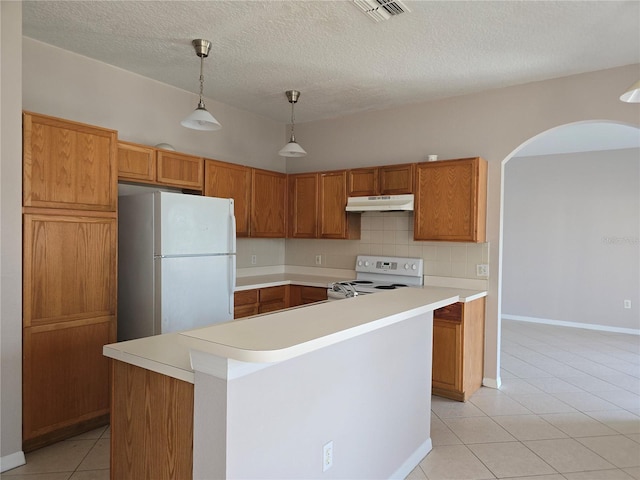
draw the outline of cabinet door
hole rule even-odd
[[[379,182],[379,186],[378,190],[380,195],[389,195],[408,194],[413,193],[414,177],[414,172],[415,168],[414,164],[403,164],[401,165],[392,165],[380,167],[378,171]]]
[[[460,321],[436,318],[434,313],[433,327],[432,388],[434,394],[454,398],[456,393],[462,393],[462,322]]]
[[[348,172],[348,196],[373,196],[378,195],[378,168],[360,168],[358,169],[353,169]]]
[[[288,237],[295,238],[317,238],[317,229],[318,175],[314,173],[310,174],[305,174],[289,175],[288,208]]]
[[[25,328],[23,332],[23,449],[28,451],[83,431],[90,425],[98,426],[108,422],[110,402],[109,390],[110,380],[108,359],[102,355],[102,346],[116,341],[115,315]]]
[[[345,210],[347,197],[346,171],[335,171],[333,172],[325,172],[319,174],[319,237],[323,238],[340,239],[355,239],[360,237],[360,214],[347,215]]]
[[[113,217],[93,215],[79,216],[24,214],[23,311],[24,327],[106,316],[115,316],[117,292],[116,264],[117,258],[117,220]]]
[[[204,195],[214,197],[234,199],[234,212],[236,220],[236,235],[239,237],[245,237],[249,236],[249,221],[251,181],[251,169],[245,166],[205,159],[205,172]]]
[[[416,165],[416,195],[414,221],[414,240],[433,240],[483,242],[486,237],[486,161],[479,158],[430,162]]]
[[[251,200],[251,218],[250,237],[284,238],[286,234],[286,194],[287,182],[286,175],[281,173],[257,169],[252,169]]]
[[[117,203],[117,132],[101,128],[30,113],[23,113],[23,206],[104,211],[115,211]]]
[[[299,285],[290,285],[290,300],[289,305],[291,307],[309,304],[322,301],[327,300],[327,288],[315,287]]]
[[[160,184],[201,191],[203,187],[204,173],[204,162],[202,158],[170,151],[157,149],[157,182]]]
[[[118,144],[118,178],[121,180],[129,180],[137,182],[153,183],[156,179],[156,150],[150,147],[119,141]]]

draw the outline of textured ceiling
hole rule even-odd
[[[192,92],[198,92],[199,61],[190,40],[201,37],[214,43],[205,63],[205,96],[235,107],[283,122],[289,121],[290,107],[283,92],[291,88],[303,92],[295,110],[298,123],[447,97],[640,62],[640,1],[405,1],[411,12],[375,24],[350,1],[23,1],[23,31],[24,35]]]

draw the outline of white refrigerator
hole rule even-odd
[[[118,341],[192,329],[233,319],[233,297],[236,269],[236,248],[234,204],[232,199],[225,199],[158,191],[118,197]]]

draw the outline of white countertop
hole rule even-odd
[[[353,280],[356,275],[339,277],[334,276],[312,275],[292,273],[281,273],[277,274],[237,277],[235,291],[239,291],[252,289],[269,287],[290,284],[326,288],[331,283],[337,281]]]
[[[487,292],[467,291],[437,287],[427,287],[422,289],[410,288],[389,291],[333,302],[329,302],[232,321],[185,332],[167,334],[112,344],[103,346],[103,354],[108,357],[189,382],[193,383],[194,377],[189,351],[194,350],[243,362],[269,363],[283,361],[406,319],[421,313],[433,310],[458,301],[464,298],[468,301],[485,296]]]

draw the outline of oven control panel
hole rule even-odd
[[[356,272],[363,273],[375,273],[391,275],[411,276],[420,277],[423,275],[423,258],[395,257],[369,256],[362,255],[358,255],[356,261]]]

